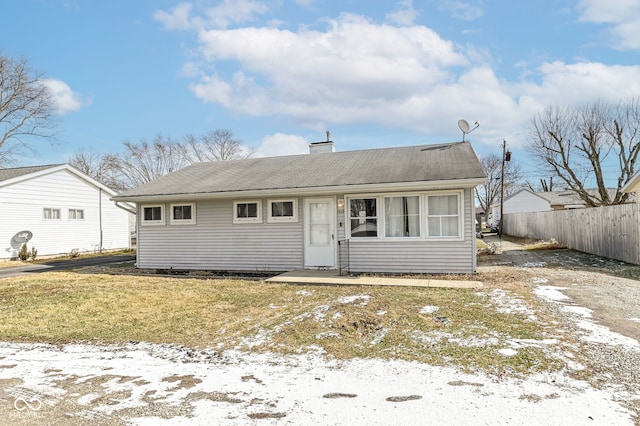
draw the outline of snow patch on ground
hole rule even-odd
[[[537,268],[546,266],[548,264],[545,262],[527,262],[523,264],[520,266],[527,268]]]
[[[429,314],[437,312],[440,308],[437,306],[423,306],[419,312],[421,314]]]
[[[620,405],[611,390],[595,390],[585,382],[572,379],[559,373],[534,375],[526,379],[489,377],[482,374],[467,374],[454,369],[398,360],[362,359],[339,361],[313,353],[286,356],[267,353],[259,354],[232,351],[220,352],[141,343],[121,346],[64,345],[0,343],[0,360],[15,367],[0,369],[0,379],[21,378],[20,388],[30,390],[45,404],[43,411],[64,403],[64,411],[77,404],[76,416],[105,420],[114,414],[134,425],[181,424],[187,425],[208,424],[232,425],[255,424],[255,416],[263,416],[259,424],[414,425],[431,418],[443,425],[467,424],[471,418],[475,424],[555,424],[634,425],[631,413]],[[188,412],[164,419],[153,413],[145,413],[151,395],[155,406],[177,407]],[[64,387],[81,380],[93,381],[91,392],[81,395],[67,391]],[[507,357],[514,349],[504,348],[502,353]],[[110,380],[100,382],[102,375]],[[132,411],[119,411],[128,406]],[[15,412],[16,420],[23,413]]]
[[[601,343],[611,345],[619,345],[627,348],[640,349],[640,342],[634,339],[615,332],[608,328],[596,323],[592,319],[592,310],[588,308],[574,305],[565,305],[573,299],[560,292],[567,287],[540,286],[533,290],[539,297],[548,301],[561,304],[561,311],[574,318],[576,326],[582,330],[581,338],[588,342]]]
[[[337,300],[338,303],[343,304],[349,304],[354,303],[359,300],[362,300],[361,305],[366,305],[371,298],[371,296],[369,295],[351,295],[353,296],[348,296],[342,297]]]

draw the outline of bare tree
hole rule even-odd
[[[499,201],[502,187],[501,177],[502,167],[502,156],[499,154],[491,154],[479,159],[487,175],[487,179],[486,183],[477,187],[476,194],[476,198],[480,206],[485,212],[489,212],[492,206]],[[521,173],[519,166],[513,160],[505,163],[505,172],[504,176],[505,194],[510,195],[520,187]]]
[[[577,108],[550,106],[533,118],[530,127],[530,139],[528,148],[536,157],[543,167],[556,176],[571,190],[575,192],[588,206],[594,206],[625,203],[629,195],[620,190],[635,172],[636,162],[640,153],[640,102],[636,97],[614,104],[599,101]],[[609,191],[606,184],[604,169],[616,169],[616,186]],[[592,181],[595,191],[588,187]]]
[[[31,143],[33,138],[40,138],[52,141],[55,134],[53,130],[54,119],[53,121],[54,104],[51,92],[41,81],[42,75],[33,72],[29,67],[25,59],[17,61],[0,54],[0,166],[11,163],[15,156],[19,155],[25,150],[32,151]]]
[[[123,190],[128,187],[123,181],[117,170],[110,166],[111,162],[111,156],[102,154],[92,151],[84,151],[82,150],[77,152],[70,158],[68,162],[77,169],[96,180],[115,190]]]
[[[105,166],[118,175],[123,185],[128,188],[148,182],[158,177],[182,168],[192,163],[186,155],[184,146],[177,142],[158,134],[151,143],[144,139],[137,143],[129,141],[124,142],[125,152],[118,154],[111,154],[104,157]]]
[[[122,142],[125,148],[124,152],[103,155],[92,152],[79,151],[71,157],[70,164],[97,180],[116,190],[124,190],[150,181],[158,177],[179,169],[196,162],[229,160],[250,157],[255,150],[244,147],[241,141],[233,136],[232,132],[228,130],[215,130],[197,138],[191,135],[184,138],[184,144],[159,134],[151,143],[142,138],[138,143],[127,141]]]
[[[216,161],[223,161],[227,160],[249,158],[255,153],[255,149],[245,147],[240,139],[236,138],[230,130],[224,129],[215,129],[199,137],[188,135],[185,138],[185,146],[188,150],[188,155],[193,162]]]

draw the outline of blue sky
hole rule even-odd
[[[538,0],[534,1],[462,0],[326,0],[227,0],[182,2],[165,0],[5,0],[0,3],[0,51],[7,56],[26,59],[34,69],[43,73],[58,95],[58,145],[51,147],[39,142],[37,155],[21,159],[21,165],[66,162],[75,151],[120,152],[124,140],[152,139],[158,133],[175,138],[221,128],[228,129],[263,156],[304,153],[309,142],[324,140],[329,129],[338,151],[456,141],[463,139],[457,123],[460,118],[481,124],[468,138],[480,156],[499,152],[503,138],[533,183],[543,177],[523,149],[531,116],[550,104],[577,105],[597,99],[615,101],[640,94],[640,3],[636,0]]]

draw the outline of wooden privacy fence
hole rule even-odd
[[[568,210],[528,213],[504,214],[503,233],[511,236],[541,239],[545,240],[553,238],[573,249],[635,264],[640,264],[640,204],[626,204],[613,206]]]

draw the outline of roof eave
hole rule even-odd
[[[486,182],[486,178],[474,178],[432,181],[404,182],[366,184],[297,188],[269,189],[234,191],[224,191],[200,193],[186,193],[155,194],[124,196],[115,196],[110,199],[116,201],[140,203],[145,202],[210,199],[263,197],[284,196],[313,196],[343,194],[382,192],[430,190],[473,188]]]

